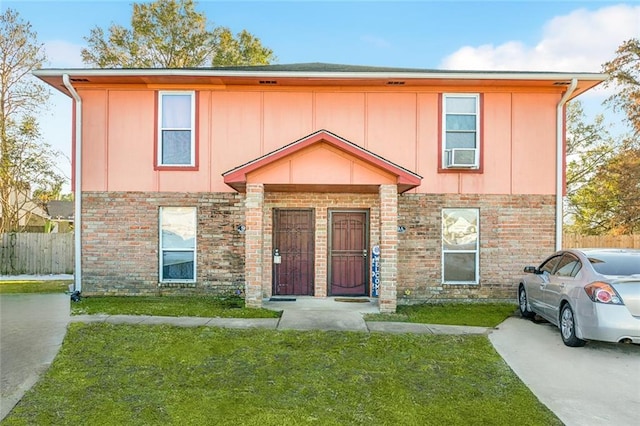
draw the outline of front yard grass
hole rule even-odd
[[[418,425],[463,425],[474,424],[513,425],[516,418],[519,425],[562,425],[559,419],[532,394],[494,350],[486,336],[458,336],[312,331],[238,330],[206,327],[182,328],[164,325],[155,326],[71,323],[59,354],[44,376],[3,421],[3,425],[53,424],[158,425],[214,424],[219,425]]]
[[[438,304],[402,305],[398,306],[395,314],[368,314],[364,316],[367,321],[390,321],[450,325],[478,326],[487,327],[495,327],[507,318],[515,313],[517,305],[508,303],[442,303]]]
[[[0,294],[35,293],[63,293],[68,291],[68,286],[73,282],[69,280],[22,281],[4,281],[0,280]]]
[[[180,316],[233,318],[278,318],[282,313],[265,309],[244,309],[244,300],[237,297],[224,298],[209,296],[167,296],[157,297],[145,296],[135,297],[101,296],[83,298],[78,302],[71,302],[71,315],[92,314]],[[495,327],[515,312],[517,308],[516,304],[504,303],[445,303],[439,304],[399,305],[395,314],[365,314],[365,321],[391,321],[433,324]]]
[[[184,316],[217,318],[280,318],[281,312],[264,309],[250,309],[244,307],[244,300],[238,297],[190,296],[164,296],[160,297],[144,296],[132,296],[126,297],[116,296],[84,297],[78,302],[71,302],[71,315],[94,314],[127,315]]]

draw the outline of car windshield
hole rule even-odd
[[[589,259],[595,271],[603,275],[620,276],[625,276],[637,274],[640,274],[640,256],[632,253],[587,253]]]

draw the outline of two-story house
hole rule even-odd
[[[73,99],[76,212],[76,288],[88,295],[106,294],[227,293],[243,290],[247,306],[260,307],[263,299],[280,296],[378,296],[380,312],[394,312],[397,304],[432,300],[514,298],[516,277],[525,266],[561,245],[562,196],[564,185],[564,109],[567,102],[603,81],[607,75],[592,73],[440,71],[317,64],[198,69],[51,69],[35,71],[35,75]]]

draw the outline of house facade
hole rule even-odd
[[[397,304],[458,299],[511,299],[522,266],[538,260],[559,245],[564,162],[564,104],[604,80],[606,75],[589,73],[463,72],[301,64],[207,69],[153,70],[38,70],[35,75],[73,99],[76,220],[78,256],[76,286],[86,295],[201,294],[243,293],[248,306],[259,307],[266,298],[300,296],[378,297],[381,312],[394,312]]]

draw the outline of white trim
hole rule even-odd
[[[197,278],[197,227],[198,223],[197,216],[197,207],[187,206],[164,206],[159,208],[158,213],[159,248],[158,253],[158,263],[159,267],[158,274],[159,284],[180,283],[195,283]],[[163,209],[170,209],[172,208],[193,209],[194,233],[194,248],[172,248],[163,246],[163,226],[162,213]],[[165,251],[178,252],[193,252],[193,279],[165,279],[163,276],[163,254]]]
[[[480,272],[479,268],[480,260],[480,209],[473,207],[442,207],[440,216],[441,220],[441,283],[449,285],[478,285],[480,281]],[[475,250],[451,250],[445,249],[443,236],[444,230],[444,212],[447,210],[473,210],[476,214],[476,239]],[[471,253],[475,254],[475,281],[449,281],[445,280],[445,254],[449,253],[458,254]]]
[[[481,142],[480,137],[481,133],[480,124],[481,126],[480,93],[442,93],[442,105],[441,130],[442,150],[440,154],[441,155],[442,167],[444,169],[456,169],[460,168],[471,169],[479,169],[479,155],[481,147]],[[463,149],[472,149],[467,147],[463,147],[447,148],[447,129],[446,125],[447,111],[447,98],[475,98],[475,113],[452,113],[452,115],[475,115],[475,148],[475,156],[473,165],[458,166],[452,165],[447,165],[446,156],[447,151],[458,148]],[[468,133],[472,132],[464,132]]]
[[[513,72],[449,71],[435,70],[431,73],[427,70],[418,70],[414,72],[400,71],[328,72],[316,71],[312,72],[304,71],[272,71],[268,70],[242,71],[211,69],[91,69],[59,69],[43,69],[32,71],[36,77],[47,77],[67,74],[72,77],[77,76],[84,76],[88,77],[97,76],[150,76],[237,77],[282,77],[301,78],[299,77],[326,79],[362,79],[381,78],[424,79],[491,80],[512,80],[569,81],[574,78],[586,80],[606,81],[608,74],[600,73],[542,72]]]
[[[81,237],[82,233],[82,134],[82,100],[77,92],[71,84],[68,73],[62,76],[64,85],[68,89],[76,103],[75,130],[74,180],[75,178],[74,187],[74,291],[82,292],[82,241]]]
[[[195,95],[195,91],[176,91],[166,90],[158,92],[157,131],[157,165],[160,167],[191,167],[195,166]],[[163,130],[190,130],[190,164],[180,164],[162,163],[162,152],[163,146],[162,142]],[[190,128],[165,128],[162,126],[163,106],[163,98],[167,95],[186,95],[190,96]]]
[[[555,247],[556,251],[562,250],[563,226],[563,199],[564,155],[564,106],[577,86],[578,80],[573,78],[570,85],[557,105],[556,124],[556,207],[555,226],[556,230],[555,238],[556,242]]]

